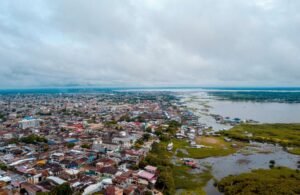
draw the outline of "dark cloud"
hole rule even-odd
[[[212,85],[225,86],[261,86],[268,85],[273,86],[300,85],[300,9],[300,2],[296,0],[255,0],[251,1],[231,0],[157,0],[135,1],[131,0],[89,1],[80,0],[48,1],[23,1],[0,1],[0,88],[80,85],[85,86],[166,86],[175,85],[208,86]]]

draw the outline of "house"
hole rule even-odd
[[[27,178],[27,182],[32,184],[36,184],[46,179],[47,176],[48,178],[49,174],[47,170],[42,170],[44,171],[40,171],[40,173],[35,174],[30,177]]]
[[[124,189],[123,191],[123,195],[134,195],[135,193],[136,186],[132,186],[134,185],[130,186]]]
[[[107,187],[104,194],[107,195],[123,195],[123,189],[121,189],[115,186],[111,185]]]
[[[52,161],[57,162],[59,162],[63,160],[64,158],[64,153],[53,153],[50,157]]]
[[[129,170],[130,171],[125,172],[120,175],[115,177],[113,181],[113,183],[122,188],[126,188],[128,186],[132,183],[132,177],[133,171]]]
[[[39,192],[42,192],[43,191],[41,187],[37,187],[39,186],[26,182],[24,182],[20,184],[20,193],[22,194],[35,195]]]
[[[115,166],[116,164],[117,163],[113,160],[109,158],[104,158],[100,160],[96,163],[96,167],[99,169],[103,167]]]
[[[49,176],[48,178],[47,176],[47,180],[51,180],[50,181],[55,183],[56,185],[60,185],[64,183],[66,183],[66,181],[58,177],[53,176]]]
[[[167,145],[167,150],[170,151],[173,149],[173,143],[172,142]]]
[[[78,163],[75,161],[65,159],[61,161],[60,162],[61,166],[64,168],[70,168],[68,169],[73,168],[78,168]]]
[[[157,179],[156,175],[144,170],[142,170],[138,172],[138,177],[142,179],[144,179],[149,182],[153,184],[155,184]]]
[[[157,167],[151,166],[152,165],[147,165],[144,169],[149,172],[153,174],[157,174]]]
[[[105,166],[107,167],[103,167],[98,170],[104,175],[111,176],[115,174],[118,170],[115,166]]]

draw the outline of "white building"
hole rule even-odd
[[[19,127],[23,129],[30,128],[38,128],[40,125],[41,120],[39,119],[38,119],[31,117],[25,117],[23,120],[19,121]]]

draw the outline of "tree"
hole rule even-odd
[[[67,147],[69,148],[73,148],[75,145],[75,143],[67,143]]]
[[[165,171],[160,172],[156,185],[156,187],[162,190],[163,190],[164,194],[174,194],[175,185],[174,180],[172,175],[172,171],[165,170]]]
[[[144,141],[148,141],[150,138],[150,134],[146,133],[144,134],[143,135],[143,139]]]
[[[81,147],[83,148],[90,149],[92,147],[90,145],[86,144],[82,144]]]
[[[5,171],[9,168],[3,163],[0,163],[0,169],[4,171]]]
[[[269,162],[269,166],[270,168],[274,168],[275,164],[275,160],[270,160]]]
[[[49,194],[52,195],[72,195],[73,192],[68,183],[65,183],[57,186],[52,190],[51,191]]]
[[[145,131],[149,133],[153,132],[152,131],[152,128],[151,127],[147,127]]]
[[[38,142],[42,142],[46,143],[49,141],[45,138],[37,135],[31,134],[31,135],[24,137],[21,138],[20,141],[25,143],[28,144],[37,144]]]

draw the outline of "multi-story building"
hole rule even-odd
[[[19,126],[21,129],[34,128],[38,128],[40,125],[41,120],[39,119],[37,119],[33,117],[25,117],[23,120],[19,121]]]

